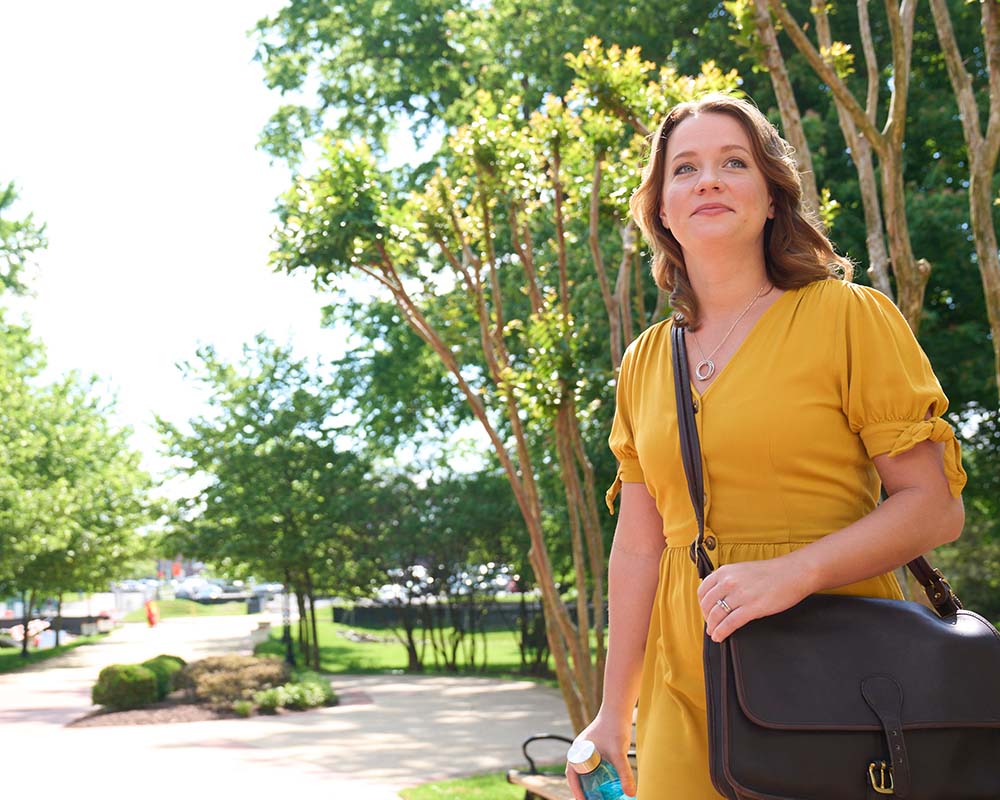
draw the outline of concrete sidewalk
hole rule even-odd
[[[110,663],[139,661],[164,651],[190,659],[213,653],[250,651],[249,634],[259,618],[250,616],[167,620],[155,629],[130,624],[100,644],[87,646],[21,673],[0,676],[0,753],[6,766],[1,784],[5,790],[28,789],[34,798],[97,798],[139,796],[147,800],[244,796],[264,799],[273,794],[340,799],[398,800],[397,790],[428,781],[519,765],[521,741],[531,733],[543,731],[566,733],[571,729],[558,691],[528,682],[434,676],[338,676],[332,682],[343,702],[337,707],[274,717],[127,727],[65,728],[64,724],[91,710],[89,691],[99,669]]]

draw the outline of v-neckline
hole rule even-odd
[[[736,361],[749,341],[753,338],[762,324],[783,301],[785,297],[795,292],[797,289],[788,289],[770,306],[761,315],[755,322],[744,338],[719,373],[704,390],[699,391],[692,380],[687,376],[693,394],[698,400],[700,404],[709,393],[724,377],[729,371],[734,361]]]

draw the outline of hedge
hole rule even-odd
[[[92,702],[114,710],[123,710],[139,708],[157,701],[158,695],[156,674],[149,668],[136,664],[118,664],[108,666],[101,670],[97,681],[92,690]]]

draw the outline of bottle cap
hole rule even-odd
[[[581,739],[574,742],[570,747],[567,754],[567,760],[569,764],[577,773],[582,774],[591,772],[597,768],[601,761],[601,756],[593,742],[586,739]]]

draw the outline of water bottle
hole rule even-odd
[[[567,755],[567,760],[571,768],[578,773],[578,778],[586,800],[634,800],[623,792],[619,775],[613,766],[602,758],[593,742],[582,738],[572,744]]]

